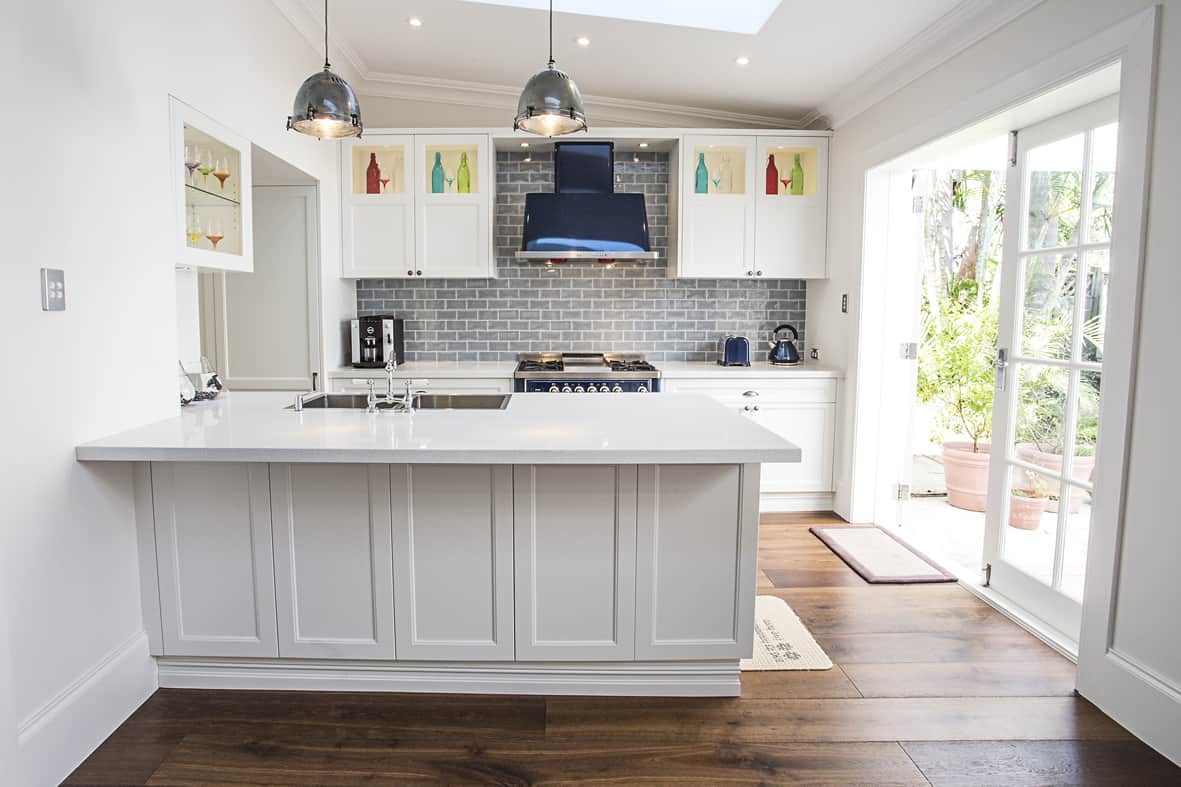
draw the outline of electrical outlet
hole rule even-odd
[[[65,297],[64,270],[59,269],[41,268],[41,302],[43,311],[61,311],[66,309]]]
[[[813,360],[819,360],[820,354],[819,348],[813,347],[810,352],[810,358]]]
[[[848,294],[846,293],[841,295],[841,313],[848,313]]]

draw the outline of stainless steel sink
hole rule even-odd
[[[416,398],[415,405],[416,409],[433,410],[462,409],[497,410],[506,408],[512,394],[423,394]]]
[[[414,408],[424,410],[492,410],[505,409],[512,394],[423,394],[416,397]],[[303,400],[303,410],[325,409],[367,409],[367,396],[362,394],[349,394],[319,393],[305,396]],[[381,410],[387,410],[392,407],[380,397],[376,407]],[[295,405],[291,405],[284,409],[295,409]]]

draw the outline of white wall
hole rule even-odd
[[[270,3],[208,0],[196,4],[139,0],[92,1],[44,0],[7,5],[5,25],[16,39],[13,57],[22,120],[7,125],[5,245],[0,271],[0,328],[4,336],[0,494],[0,602],[1,655],[11,654],[11,687],[6,679],[8,661],[0,659],[0,756],[20,763],[0,762],[0,780],[6,784],[45,784],[58,782],[155,687],[155,674],[141,632],[130,467],[77,463],[73,455],[75,444],[177,412],[177,315],[172,252],[178,241],[172,210],[168,99],[170,92],[321,180],[322,253],[330,285],[338,288],[339,238],[335,146],[283,130],[299,82],[319,68],[320,57]],[[65,268],[68,310],[59,314],[39,310],[39,267]],[[348,287],[328,295],[348,305]]]
[[[1127,476],[1127,506],[1113,648],[1175,690],[1181,692],[1181,625],[1167,612],[1181,607],[1181,581],[1173,564],[1181,549],[1181,521],[1171,474],[1181,433],[1175,403],[1181,376],[1177,364],[1176,338],[1181,335],[1181,314],[1175,306],[1181,287],[1181,240],[1174,225],[1181,212],[1181,146],[1181,2],[1170,0],[1162,4],[1157,90],[1137,378]],[[1153,3],[1142,0],[1049,0],[836,129],[832,146],[831,279],[809,285],[807,318],[809,338],[829,350],[828,360],[846,365],[847,377],[837,463],[839,512],[859,522],[872,516],[872,498],[851,495],[850,470],[854,446],[853,402],[878,396],[870,385],[858,385],[855,367],[862,265],[880,265],[878,250],[863,249],[861,233],[866,170],[958,127],[947,127],[932,135],[924,121],[1050,56],[1104,30]],[[839,314],[840,294],[850,293],[850,314]],[[966,108],[960,126],[978,120]],[[868,348],[864,328],[859,341]]]

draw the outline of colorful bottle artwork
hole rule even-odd
[[[695,193],[703,194],[708,193],[708,186],[709,178],[708,169],[704,160],[704,153],[699,153],[698,161],[695,174]]]
[[[791,170],[791,178],[790,193],[793,195],[802,195],[804,192],[804,175],[802,167],[800,153],[794,154],[794,163]]]
[[[459,193],[471,193],[471,177],[468,165],[467,153],[465,151],[461,156],[460,164],[456,174],[457,189]]]
[[[381,190],[381,173],[380,168],[377,162],[375,152],[371,152],[368,166],[366,172],[366,194],[378,194]]]
[[[779,186],[779,177],[777,167],[775,163],[774,154],[769,154],[766,170],[766,176],[765,193],[768,195],[777,195]]]
[[[445,175],[441,159],[441,152],[435,152],[434,163],[431,174],[431,189],[432,193],[444,193],[444,183]]]

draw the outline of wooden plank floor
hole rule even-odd
[[[760,542],[760,593],[778,595],[791,605],[837,665],[830,671],[746,673],[739,699],[573,698],[160,690],[71,775],[67,784],[133,785],[540,784],[585,782],[703,784],[1033,785],[1038,784],[1181,785],[1181,771],[1073,693],[1074,666],[956,585],[870,586],[806,531],[811,524],[834,521],[830,515],[764,515]]]

